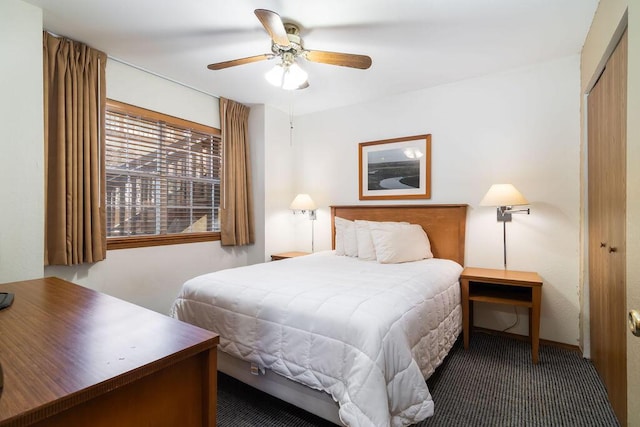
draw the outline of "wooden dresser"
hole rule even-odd
[[[217,386],[216,357],[217,335],[213,333],[118,299],[56,278],[45,278],[0,285],[0,292],[15,293],[14,305],[0,311],[0,360],[4,373],[4,386],[0,393],[0,426],[93,426],[216,426],[216,392]]]

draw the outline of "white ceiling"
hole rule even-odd
[[[222,96],[248,104],[266,104],[297,115],[370,100],[579,53],[599,0],[210,0],[25,0],[43,9],[45,29],[88,44],[105,52],[111,57],[216,96]],[[360,70],[303,61],[301,65],[309,74],[310,88],[289,92],[269,86],[262,75],[274,65],[273,61],[253,63],[218,71],[209,71],[207,64],[270,52],[270,39],[253,12],[257,8],[274,10],[286,22],[299,23],[305,48],[370,55],[374,62],[369,70]]]

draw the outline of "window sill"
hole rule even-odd
[[[220,240],[220,232],[208,232],[206,233],[191,233],[147,236],[116,237],[107,239],[107,250],[127,249],[134,248],[170,245],[192,243],[214,241]]]

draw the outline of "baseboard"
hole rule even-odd
[[[506,332],[495,330],[479,327],[473,327],[473,332],[477,332],[501,336],[513,339],[529,342],[530,340],[528,336]],[[568,344],[544,339],[540,339],[540,345],[548,345],[557,347],[576,352],[582,355],[582,350],[576,345],[572,345]]]

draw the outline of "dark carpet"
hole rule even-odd
[[[460,338],[443,363],[427,382],[435,404],[435,416],[415,425],[417,427],[452,426],[619,426],[607,398],[605,390],[592,364],[576,352],[553,346],[540,346],[540,356],[538,365],[532,365],[530,347],[528,342],[482,333],[474,333],[471,338],[470,349],[465,352]],[[229,427],[257,426],[264,427],[304,427],[333,425],[306,412],[256,390],[220,373],[218,392],[218,426]]]

